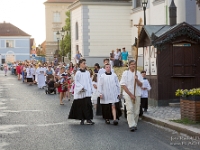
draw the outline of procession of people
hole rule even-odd
[[[147,73],[143,70],[141,73],[137,70],[136,65],[134,60],[130,60],[128,63],[128,69],[123,72],[121,80],[119,81],[118,77],[115,73],[111,63],[110,64],[110,59],[103,59],[104,66],[100,70],[100,65],[96,62],[94,66],[94,71],[86,66],[86,60],[83,58],[79,58],[81,59],[77,60],[75,66],[71,61],[70,64],[61,63],[55,64],[55,62],[48,63],[44,63],[33,61],[16,62],[13,64],[12,73],[16,75],[18,80],[23,82],[29,84],[29,86],[36,85],[39,89],[43,89],[47,87],[49,82],[53,80],[53,87],[57,90],[53,92],[59,94],[60,105],[64,105],[63,100],[67,99],[69,101],[73,99],[71,108],[69,114],[68,119],[80,120],[80,125],[88,124],[93,125],[96,123],[93,120],[95,114],[98,116],[102,116],[106,124],[119,125],[119,120],[122,114],[121,103],[121,99],[124,98],[127,112],[127,119],[130,131],[133,132],[137,130],[140,110],[146,112],[148,108],[148,92],[151,88],[151,87],[145,75]],[[5,63],[4,67],[5,75],[7,75],[7,66]]]

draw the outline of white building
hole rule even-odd
[[[97,62],[102,64],[103,58],[109,57],[111,50],[115,50],[118,48],[126,47],[126,48],[131,56],[131,50],[133,45],[137,36],[137,27],[133,25],[137,25],[141,17],[144,21],[144,12],[141,6],[141,0],[131,0],[133,1],[125,0],[78,0],[70,5],[69,9],[71,12],[71,17],[72,55],[72,59],[75,55],[78,49],[86,60],[89,66],[90,66]],[[149,0],[146,11],[146,25],[169,25],[169,7],[172,0]],[[186,22],[190,24],[200,24],[200,11],[196,4],[196,0],[174,0],[177,8],[177,23]],[[142,50],[140,50],[139,54],[142,55]]]
[[[125,1],[114,1],[106,0],[108,1],[90,0],[78,0],[69,7],[71,14],[71,27],[72,49],[72,57],[73,59],[78,49],[80,52],[87,61],[88,66],[93,66],[97,62],[101,64],[104,58],[108,58],[112,50],[116,50],[117,48],[121,48],[126,47],[127,50],[131,51],[131,29],[130,24],[131,2]]]

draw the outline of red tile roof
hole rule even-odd
[[[48,0],[44,3],[71,3],[77,0]]]
[[[5,23],[0,23],[0,36],[30,36],[30,35],[20,29],[12,24],[4,22]]]

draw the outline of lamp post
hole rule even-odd
[[[63,41],[65,35],[65,31],[62,27],[62,30],[60,31],[62,39],[62,57],[63,57],[62,61],[64,64],[64,54]]]
[[[148,0],[141,0],[142,5],[144,12],[144,25],[146,25],[146,11],[145,13],[148,2]]]
[[[58,50],[59,52],[59,44],[60,36],[60,32],[58,30],[56,34],[57,41],[58,43],[57,42]]]

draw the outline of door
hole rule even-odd
[[[174,46],[173,49],[173,76],[176,77],[194,77],[194,71],[195,73],[194,68],[195,66],[193,56],[193,49],[190,45],[190,47],[179,46],[181,47],[177,46]]]

